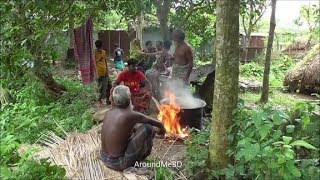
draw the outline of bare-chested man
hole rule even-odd
[[[130,89],[126,86],[120,85],[115,87],[112,94],[114,107],[107,112],[103,124],[101,134],[102,148],[100,153],[103,161],[108,167],[114,170],[121,171],[131,166],[134,166],[135,162],[144,160],[151,152],[153,143],[152,143],[155,133],[153,126],[157,127],[157,133],[161,135],[165,134],[165,129],[163,125],[160,121],[148,117],[138,112],[132,110]],[[137,123],[141,123],[143,124],[137,127]]]
[[[172,67],[172,77],[174,78],[183,80],[184,82],[188,84],[189,83],[189,79],[194,63],[194,59],[193,52],[190,46],[184,41],[185,39],[185,33],[181,30],[178,29],[173,31],[173,39],[176,43],[176,46],[174,54],[174,63]]]

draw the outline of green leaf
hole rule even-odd
[[[264,124],[259,130],[260,137],[261,135],[260,141],[264,139],[268,134],[270,130],[272,127],[272,125],[270,124]]]
[[[10,169],[6,166],[1,166],[1,177],[4,178],[10,178],[10,176],[12,176]]]
[[[291,149],[286,149],[286,151],[284,153],[285,156],[291,159],[294,159],[294,155],[295,155],[294,151]]]
[[[278,130],[272,134],[272,138],[276,140],[277,140],[281,137],[282,133],[280,130]]]
[[[259,128],[261,124],[263,115],[263,112],[261,111],[254,111],[252,115],[252,119],[254,123],[254,125],[257,127],[255,128]]]
[[[279,163],[277,164],[283,164],[286,160],[285,156],[281,155],[281,157],[280,155],[277,162]]]
[[[272,119],[275,125],[280,125],[282,123],[282,119],[279,113],[280,112],[276,112],[273,116],[273,118]]]
[[[294,164],[293,161],[292,163],[288,163],[287,166],[287,168],[293,176],[297,177],[301,177],[301,174],[299,170]]]
[[[284,136],[282,136],[282,138],[285,144],[289,144],[292,139],[292,137]]]
[[[244,151],[239,151],[235,156],[236,161],[237,160],[241,160],[239,159],[244,156]]]
[[[246,162],[252,160],[255,156],[256,158],[256,156],[260,150],[260,146],[259,143],[255,143],[257,144],[252,144],[248,146],[248,147],[243,150],[244,151],[244,155]]]
[[[287,125],[286,128],[286,132],[288,133],[292,133],[294,130],[295,126],[293,125]]]
[[[300,146],[310,149],[316,150],[316,148],[312,145],[302,140],[297,140],[293,142],[289,145],[294,146]]]
[[[306,115],[303,115],[302,117],[302,121],[303,129],[305,129],[308,124],[309,124],[311,120],[310,121],[310,116]]]

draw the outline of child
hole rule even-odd
[[[114,62],[117,69],[123,70],[124,68],[123,57],[124,53],[122,49],[120,48],[118,44],[115,44],[116,49],[114,51]]]

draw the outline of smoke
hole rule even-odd
[[[165,99],[169,99],[169,97],[167,97],[165,92],[168,92],[173,94],[176,98],[176,103],[180,105],[183,109],[191,109],[201,107],[203,104],[203,102],[198,99],[193,97],[192,92],[190,86],[184,84],[184,82],[180,80],[176,79],[171,79],[167,81],[164,88],[163,98]]]

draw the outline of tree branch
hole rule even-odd
[[[182,28],[188,23],[186,23],[193,13],[201,9],[204,9],[205,7],[206,6],[201,6],[204,2],[204,0],[202,0],[202,1],[196,4],[194,4],[191,0],[191,5],[187,15],[186,14],[185,18],[177,25]]]

